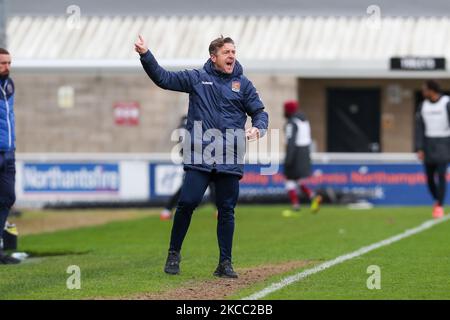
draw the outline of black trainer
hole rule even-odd
[[[180,269],[179,264],[181,260],[181,256],[179,252],[175,251],[169,251],[165,266],[164,271],[169,274],[178,274],[180,273]]]
[[[3,253],[5,252],[0,251],[0,264],[19,264],[21,262],[20,260],[13,257],[9,256],[5,254]]]
[[[219,263],[213,275],[218,277],[227,278],[238,278],[238,276],[233,269],[231,262],[232,261],[226,260],[222,261],[224,262]]]

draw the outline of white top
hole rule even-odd
[[[293,125],[297,126],[295,141],[295,145],[300,147],[304,146],[308,146],[312,143],[311,137],[311,133],[309,121],[303,121],[297,118],[293,118],[293,124],[289,123],[286,127],[286,138],[289,139],[292,137],[294,130]]]
[[[449,103],[450,99],[448,96],[443,95],[439,100],[434,103],[426,99],[422,104],[421,115],[424,121],[425,127],[425,136],[430,138],[445,137],[450,137],[450,128],[448,116],[447,105]]]

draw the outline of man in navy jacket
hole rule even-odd
[[[218,209],[217,235],[220,252],[219,264],[213,275],[228,278],[238,278],[232,267],[232,244],[234,229],[234,212],[239,192],[239,181],[243,175],[243,160],[245,149],[245,139],[251,140],[258,139],[266,132],[268,124],[268,115],[264,110],[264,106],[253,84],[244,76],[242,67],[236,59],[236,49],[232,39],[221,37],[212,41],[209,47],[210,57],[202,69],[170,72],[160,66],[148,48],[142,36],[140,36],[134,48],[140,55],[141,62],[147,74],[155,84],[164,89],[189,93],[189,105],[186,132],[183,149],[184,168],[186,172],[172,228],[169,252],[164,271],[169,274],[179,274],[180,253],[182,244],[188,229],[193,211],[201,201],[210,181],[214,182],[216,187],[216,205]],[[248,115],[252,120],[252,127],[244,131]]]
[[[14,104],[14,84],[9,75],[11,63],[11,57],[9,53],[6,49],[0,48],[0,264],[15,264],[21,261],[3,253],[2,237],[5,225],[9,212],[15,201],[15,129]]]

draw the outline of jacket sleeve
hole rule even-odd
[[[415,151],[424,150],[425,130],[425,126],[423,118],[421,113],[422,107],[420,105],[419,109],[416,114],[415,118],[416,122],[415,131]]]
[[[295,160],[295,147],[296,149],[295,142],[298,128],[297,127],[292,121],[290,121],[286,124],[285,128],[286,144],[286,148],[285,165],[287,166],[292,165],[292,164]]]
[[[149,49],[145,54],[140,55],[140,60],[143,67],[145,71],[150,78],[155,84],[161,88],[170,90],[190,93],[193,89],[193,85],[197,82],[198,78],[198,70],[187,70],[175,72],[168,71],[161,67]]]
[[[245,105],[245,109],[247,114],[251,117],[252,121],[252,126],[257,128],[261,131],[261,136],[264,135],[268,127],[268,114],[264,111],[264,107],[263,103],[260,98],[256,89],[249,80],[244,93]]]

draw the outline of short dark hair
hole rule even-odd
[[[216,54],[218,50],[219,49],[225,45],[226,43],[230,43],[234,45],[234,41],[229,37],[225,37],[225,39],[222,34],[219,38],[215,39],[210,43],[209,48],[209,55]]]
[[[428,80],[426,81],[425,82],[425,87],[428,89],[437,93],[441,93],[441,88],[439,83],[435,80]]]
[[[9,55],[11,54],[8,52],[9,51],[3,48],[0,48],[0,54],[4,54]]]

